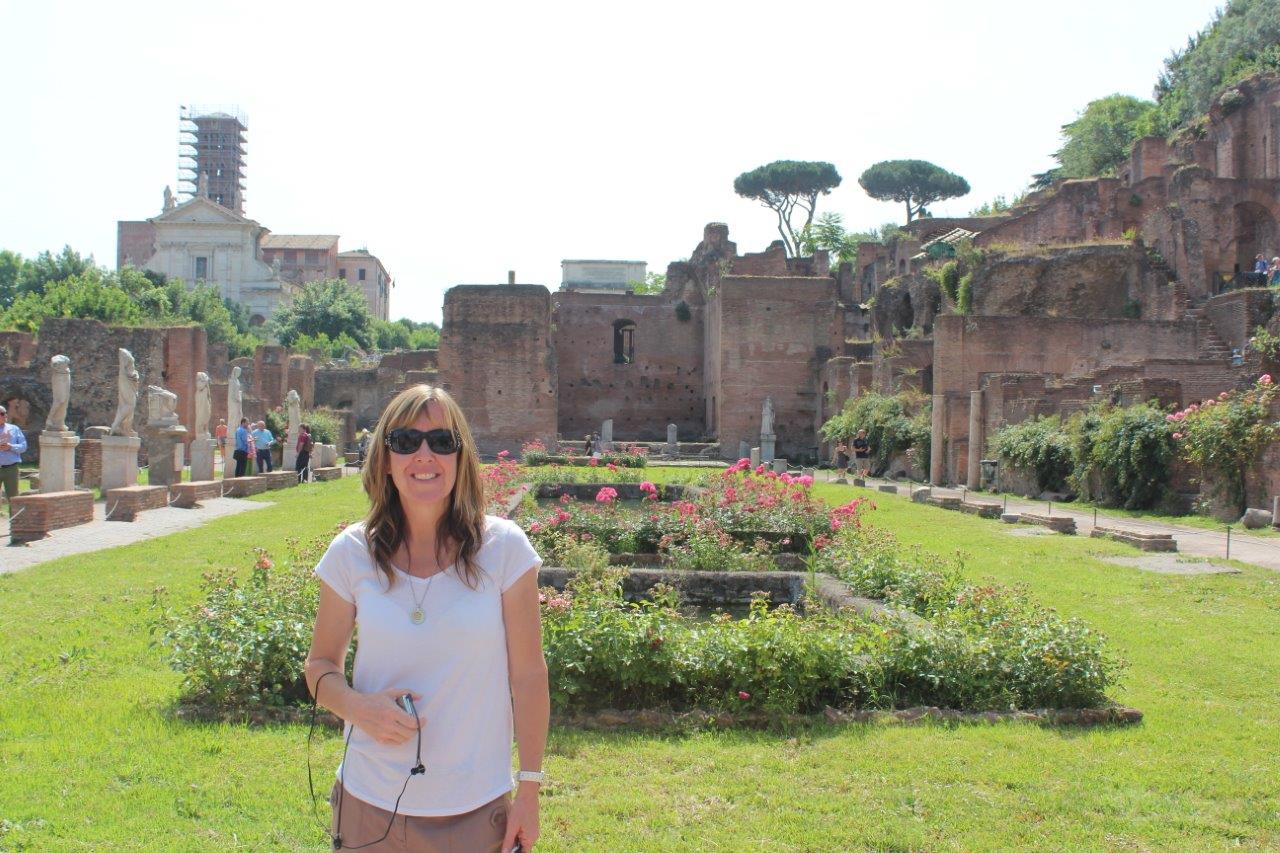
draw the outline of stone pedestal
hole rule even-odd
[[[737,459],[750,458],[751,449],[749,443],[745,441],[740,441],[738,449],[738,454]]]
[[[604,421],[602,425],[600,437],[602,451],[608,452],[613,450],[613,421],[610,419]]]
[[[75,490],[74,472],[75,450],[81,439],[77,435],[69,431],[43,431],[40,435],[40,460],[39,465],[40,493],[66,492]]]
[[[215,451],[217,444],[216,439],[194,439],[191,444],[191,481],[208,481],[213,479],[214,475]]]
[[[145,432],[145,439],[149,468],[149,486],[169,486],[181,481],[181,469],[174,468],[177,450],[175,446],[181,444],[187,435],[186,427],[178,426],[148,426]]]
[[[762,455],[760,447],[751,448],[749,457],[751,466],[753,469],[757,467],[761,464]]]
[[[137,485],[138,477],[138,453],[142,443],[142,438],[109,435],[102,438],[102,471],[101,488],[104,493],[109,489]]]
[[[678,429],[676,424],[668,424],[667,428],[666,449],[667,456],[674,456],[678,455]]]
[[[286,434],[285,443],[283,449],[283,470],[294,471],[296,467],[297,457],[297,445],[300,434],[300,429],[289,429]]]
[[[761,455],[761,462],[768,463],[772,463],[775,457],[775,452],[776,434],[762,434],[760,447]]]
[[[782,473],[788,471],[788,464],[786,459],[782,458],[774,458],[772,461],[772,471],[775,473]]]

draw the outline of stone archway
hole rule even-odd
[[[1267,207],[1255,201],[1244,201],[1233,206],[1232,241],[1227,255],[1233,262],[1234,283],[1238,287],[1256,284],[1250,278],[1256,255],[1261,253],[1267,261],[1280,254],[1280,231],[1275,218]]]
[[[0,401],[10,412],[10,421],[22,429],[28,440],[29,449],[23,460],[29,462],[38,460],[38,436],[43,427],[52,403],[52,393],[46,384],[27,376],[0,375]]]

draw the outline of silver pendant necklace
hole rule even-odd
[[[420,601],[413,589],[412,583],[410,583],[411,596],[414,598],[415,609],[410,613],[410,618],[413,624],[420,625],[424,623],[426,618],[423,606],[430,587],[435,575],[433,574],[428,578]],[[411,574],[412,566],[412,559],[410,547],[407,538],[405,541],[406,552],[408,559],[409,577],[414,578]]]

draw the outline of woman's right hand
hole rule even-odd
[[[362,699],[353,724],[374,738],[378,743],[388,745],[399,745],[416,736],[419,727],[425,725],[425,720],[420,713],[417,719],[398,704],[397,699],[407,693],[413,697],[415,703],[420,703],[423,698],[421,694],[405,688],[390,688],[373,693],[362,694]]]

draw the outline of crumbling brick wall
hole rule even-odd
[[[557,410],[555,366],[551,342],[551,300],[549,291],[541,285],[459,285],[445,293],[439,372],[442,386],[456,398],[466,414],[481,452],[494,453],[502,449],[518,452],[522,440],[539,439],[551,446],[555,443]]]

